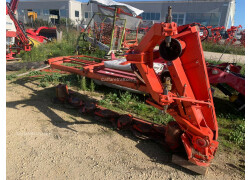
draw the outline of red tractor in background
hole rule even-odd
[[[212,36],[212,40],[214,43],[218,43],[222,38],[221,33],[220,32],[226,28],[223,26],[221,27],[216,27],[211,29]]]
[[[16,59],[16,55],[20,53],[21,50],[27,51],[31,51],[32,47],[37,44],[49,42],[51,39],[56,38],[56,27],[41,27],[37,29],[27,29],[25,32],[24,26],[17,20],[15,16],[15,12],[16,12],[19,0],[11,0],[10,3],[6,2],[6,27],[7,25],[6,32],[6,60],[12,60]]]
[[[226,39],[225,44],[231,44],[231,45],[235,43],[237,40],[235,36],[236,36],[236,34],[241,27],[242,29],[242,26],[240,25],[238,26],[231,26],[231,28],[229,29],[227,29],[228,38]]]
[[[40,43],[45,43],[49,42],[53,39],[56,39],[57,35],[57,28],[55,27],[49,27],[44,26],[40,27],[36,29],[31,28],[26,30],[26,32],[29,38],[31,38],[39,42]]]
[[[12,27],[11,28],[6,30],[6,35],[7,41],[6,39],[7,44],[6,49],[6,60],[16,59],[15,58],[16,54],[19,54],[21,50],[28,51],[30,51],[33,45],[30,41],[25,31],[18,21],[15,16],[15,12],[17,9],[17,7],[19,0],[11,0],[10,3],[6,2],[6,11],[7,25],[12,25]],[[8,17],[11,20],[9,21],[8,22]]]

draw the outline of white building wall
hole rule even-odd
[[[138,8],[144,10],[145,14],[152,14],[149,16],[160,16],[160,18],[150,19],[151,20],[144,19],[145,21],[149,21],[154,20],[154,22],[161,22],[165,21],[166,17],[167,11],[168,6],[171,5],[173,9],[173,15],[176,14],[178,15],[177,19],[179,25],[189,23],[192,12],[197,14],[194,16],[203,17],[198,14],[205,15],[211,13],[218,19],[218,23],[213,26],[228,26],[230,21],[234,25],[235,0],[183,0],[181,1],[135,1],[123,2]],[[21,0],[19,3],[18,10],[25,10],[30,9],[39,10],[38,18],[45,20],[49,18],[43,12],[47,9],[57,9],[63,11],[67,13],[60,13],[60,18],[69,18],[76,24],[85,19],[84,24],[88,23],[91,17],[91,12],[98,12],[96,4],[90,5],[92,4],[87,5],[87,3],[81,3],[80,1],[72,0]],[[18,18],[22,21],[24,15],[20,13]],[[75,11],[79,11],[79,17],[75,17]],[[85,17],[86,14],[88,14],[86,18]]]
[[[53,10],[65,10],[66,12],[66,17],[68,17],[69,1],[70,0],[51,0],[53,1],[47,0],[35,0],[29,1],[25,0],[19,2],[17,12],[18,10],[18,20],[23,21],[21,22],[27,23],[28,21],[27,10],[30,9],[36,11],[38,10],[39,11],[38,15],[38,19],[43,19],[44,21],[48,21],[49,19],[49,14],[47,14],[48,12],[45,14],[46,11]],[[59,14],[60,16],[60,11]]]
[[[227,21],[227,26],[229,26],[229,20],[231,23],[230,25],[233,26],[234,26],[234,22],[235,10],[235,0],[234,0],[231,2],[230,3],[229,18],[228,23]]]
[[[82,16],[82,9],[81,2],[77,1],[69,1],[69,17],[75,24],[79,24],[83,17]],[[76,17],[76,11],[80,12],[79,13],[79,17]]]
[[[73,0],[33,0],[29,1],[25,0],[26,1],[20,1],[18,7],[19,15],[18,19],[26,23],[26,21],[24,21],[24,14],[20,14],[22,10],[23,11],[27,11],[27,9],[38,10],[39,10],[38,19],[48,20],[49,18],[49,14],[44,14],[47,10],[47,12],[50,10],[59,10],[59,14],[60,18],[70,18],[75,25],[76,23],[77,25],[78,21],[82,20],[82,9],[81,4],[83,4],[79,1]],[[79,13],[79,17],[75,17],[75,11],[78,11]],[[62,15],[61,11],[65,11],[64,12]],[[24,13],[27,14],[27,12]]]

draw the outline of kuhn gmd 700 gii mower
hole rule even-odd
[[[90,105],[82,101],[77,103],[73,101],[66,87],[59,86],[57,90],[58,97],[71,103],[82,107],[85,112],[91,112],[104,118],[108,118],[120,129],[125,128],[129,128],[142,134],[161,141],[171,150],[176,151],[183,147],[187,162],[177,156],[173,156],[173,162],[183,166],[201,174],[205,174],[207,168],[214,157],[218,146],[218,128],[214,105],[205,61],[198,28],[193,24],[179,26],[174,22],[172,22],[171,7],[168,8],[168,16],[166,22],[158,23],[154,24],[141,41],[138,46],[131,48],[126,54],[122,62],[116,67],[112,68],[107,65],[113,62],[84,55],[52,58],[47,61],[51,67],[57,69],[73,73],[93,79],[104,83],[113,85],[117,87],[123,87],[149,94],[149,97],[146,102],[151,105],[161,110],[165,113],[168,113],[176,120],[166,125],[159,125],[127,115],[125,116],[105,109],[95,104]],[[156,73],[154,66],[156,62],[161,63],[164,67],[164,73]],[[71,63],[76,65],[75,67],[64,65],[64,63]],[[67,96],[62,95],[60,88],[64,89]],[[127,70],[118,67],[130,66]],[[158,50],[154,50],[156,45],[160,45]],[[117,63],[118,60],[112,60]],[[104,82],[106,78],[108,81]]]

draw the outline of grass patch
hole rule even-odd
[[[233,125],[235,126],[231,128],[235,129],[234,130],[230,132],[229,136],[229,140],[232,142],[236,143],[236,144],[244,147],[245,141],[245,124],[241,124],[237,125]]]
[[[33,47],[31,51],[27,52],[25,51],[21,51],[17,56],[17,57],[22,59],[22,61],[27,62],[45,61],[50,58],[61,56],[67,56],[76,55],[76,49],[77,39],[79,35],[79,32],[71,29],[70,31],[63,30],[63,36],[61,42],[53,41],[45,44],[41,44],[38,46]],[[90,55],[94,57],[96,57],[103,58],[105,55],[105,51],[102,51],[98,49],[97,48],[95,52],[91,52],[87,51],[83,54],[88,55]],[[87,47],[89,46],[89,42],[83,42],[82,46]]]
[[[84,91],[88,90],[87,89],[86,81],[86,77],[82,77],[80,81],[80,89]]]
[[[106,94],[102,100],[100,102],[101,105],[112,110],[117,111],[121,113],[128,113],[128,112],[140,118],[142,118],[158,124],[166,124],[170,121],[174,120],[171,115],[166,114],[162,114],[161,111],[155,108],[144,103],[144,101],[142,97],[128,92],[117,91],[119,92],[113,92]]]
[[[27,52],[23,51],[21,51],[19,55],[16,55],[20,58],[22,58],[22,61],[26,62],[43,61],[53,57],[64,56],[74,55],[75,51],[75,44],[77,37],[77,31],[75,31],[71,30],[71,32],[63,31],[63,38],[61,42],[59,42],[53,41],[45,44],[41,44],[38,46],[33,47],[31,51]]]
[[[238,150],[242,151],[245,147],[245,114],[244,112],[240,112],[235,109],[234,104],[230,103],[227,96],[222,93],[219,89],[215,88],[214,97],[214,101],[217,118],[219,130],[219,139],[218,139],[223,148],[224,148],[231,151]]]
[[[101,105],[112,110],[125,114],[129,113],[137,117],[145,119],[155,123],[162,124],[166,124],[170,121],[174,120],[169,114],[164,114],[159,110],[149,105],[144,103],[146,98],[142,95],[133,94],[126,91],[122,91],[108,88],[108,87],[96,85],[93,80],[88,78],[79,76],[74,74],[67,75],[58,73],[49,74],[45,72],[34,71],[29,73],[27,76],[44,75],[39,77],[35,77],[38,82],[40,87],[47,87],[51,85],[56,85],[60,83],[66,84],[70,87],[75,87],[80,90],[92,92],[96,92],[105,96],[103,98],[100,102]],[[8,76],[11,77],[13,76]]]
[[[17,76],[16,74],[12,74],[10,75],[6,75],[6,79],[8,80],[12,80],[18,77]]]
[[[241,55],[245,55],[245,48],[243,46],[227,45],[221,44],[217,44],[210,42],[204,41],[203,40],[202,45],[204,51],[214,52],[223,53],[232,54]]]
[[[80,76],[74,74],[66,75],[58,73],[54,73],[50,75],[46,75],[40,78],[40,85],[38,86],[45,87],[46,87],[50,85],[56,85],[60,83],[65,84],[67,84],[69,86],[75,86],[79,87],[80,85],[79,86],[80,80]]]

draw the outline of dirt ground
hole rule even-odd
[[[222,64],[222,62],[234,63],[238,63],[245,64],[245,56],[243,55],[227,54],[226,53],[222,55],[222,53],[211,52],[205,51],[204,52],[204,56],[206,60],[211,60],[216,61],[220,60]]]
[[[170,160],[170,154],[166,152],[154,142],[144,140],[140,140],[134,137],[130,132],[113,130],[112,126],[96,121],[95,118],[80,114],[77,110],[58,104],[53,104],[52,99],[55,94],[55,87],[43,88],[39,87],[32,81],[27,81],[18,80],[14,81],[7,81],[7,169],[7,179],[65,179],[84,179],[88,180],[97,179],[132,179],[139,180],[150,179],[155,180],[160,179],[179,180],[188,179],[228,179],[244,179],[244,176],[235,165],[244,160],[244,155],[228,153],[219,151],[210,168],[207,176],[200,176],[171,163]]]

